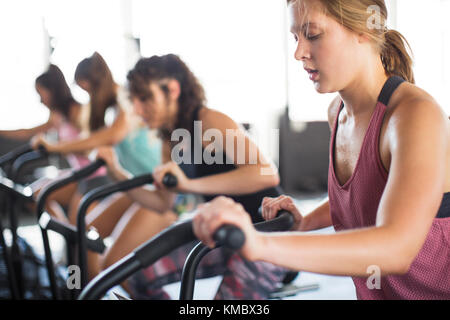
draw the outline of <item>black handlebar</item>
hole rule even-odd
[[[31,202],[33,200],[32,195],[32,190],[30,187],[21,185],[13,182],[13,181],[7,178],[0,175],[0,189],[8,194],[13,195],[27,202]]]
[[[89,176],[105,164],[104,160],[99,159],[87,166],[79,170],[73,172],[67,177],[56,180],[43,188],[37,200],[36,210],[38,221],[40,218],[44,211],[46,201],[52,192],[69,184]],[[54,268],[47,230],[47,229],[40,227],[43,240],[46,264],[52,294],[54,299],[59,299],[59,294],[57,288]]]
[[[99,159],[92,163],[78,170],[73,172],[67,177],[60,179],[58,179],[44,187],[38,197],[37,202],[37,213],[39,219],[44,210],[45,204],[47,199],[50,194],[56,190],[81,179],[87,177],[93,173],[105,164],[104,160]]]
[[[11,179],[16,182],[19,176],[20,172],[25,165],[34,161],[40,160],[48,156],[48,154],[46,150],[42,147],[41,147],[37,150],[33,150],[29,152],[22,154],[15,159],[11,167],[10,172]]]
[[[244,245],[245,241],[245,236],[242,230],[235,226],[231,225],[224,225],[217,230],[213,236],[213,240],[216,242],[216,246],[223,246],[233,250],[239,250]]]
[[[85,195],[82,199],[80,203],[77,215],[77,237],[79,248],[78,252],[79,258],[79,264],[81,272],[81,285],[82,289],[86,285],[88,280],[87,273],[87,259],[86,240],[85,231],[86,227],[85,218],[88,207],[95,201],[117,192],[123,192],[148,184],[152,184],[154,181],[152,174],[145,174],[132,179],[110,184],[96,188]],[[167,188],[171,188],[176,186],[178,182],[177,177],[169,173],[167,173],[163,178],[163,182]]]
[[[213,238],[216,242],[217,246],[224,246],[231,249],[235,250],[239,250],[244,245],[245,241],[245,236],[242,230],[235,226],[231,225],[224,225],[215,232]],[[294,219],[292,214],[286,211],[280,211],[278,214],[276,219],[255,224],[255,229],[259,231],[267,232],[284,231],[291,229],[294,223]]]
[[[0,157],[0,166],[2,166],[8,163],[13,161],[22,155],[29,152],[33,151],[33,147],[32,149],[30,142],[19,147]]]
[[[44,212],[39,220],[39,224],[43,229],[50,230],[56,232],[64,237],[68,243],[76,243],[77,239],[77,232],[75,227],[71,225],[58,221],[51,217],[48,213]],[[105,251],[106,247],[102,239],[96,231],[92,228],[86,232],[87,242],[87,248],[97,253],[101,254]]]
[[[180,300],[192,300],[194,295],[194,288],[197,269],[203,257],[207,255],[212,250],[199,242],[191,251],[186,259],[183,269],[180,291]],[[280,211],[278,214],[276,219],[255,224],[255,228],[259,231],[269,232],[284,231],[290,230],[294,223],[294,218],[288,211]],[[246,241],[243,238],[242,244]]]
[[[162,257],[167,255],[175,249],[196,239],[192,229],[192,219],[184,222],[178,223],[166,229],[158,234],[125,257],[102,272],[88,284],[79,296],[79,300],[93,300],[100,299],[110,288],[121,283],[135,272],[152,264]],[[270,229],[273,231],[283,230],[287,230],[291,228],[294,220],[291,214],[287,212],[282,212],[280,216],[274,220],[265,222],[255,225],[257,229],[262,231]],[[230,237],[236,237],[235,231],[224,231],[219,229],[215,234],[224,234]],[[221,239],[221,243],[235,245],[234,240],[227,237]],[[221,229],[233,230],[236,227],[222,226]],[[291,222],[290,226],[286,225]]]
[[[172,174],[168,173],[163,178],[162,183],[168,188],[173,188],[177,186],[178,184],[178,180],[176,176]]]

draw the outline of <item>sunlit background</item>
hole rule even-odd
[[[327,108],[334,95],[320,95],[316,93],[301,63],[294,59],[295,41],[289,33],[285,0],[1,0],[0,6],[0,130],[32,127],[45,122],[49,112],[40,102],[34,87],[35,78],[45,70],[50,62],[60,67],[73,91],[75,98],[85,104],[88,100],[87,94],[74,84],[75,67],[80,61],[97,51],[105,58],[117,82],[125,85],[127,73],[141,56],[172,53],[180,55],[199,78],[206,90],[209,106],[226,113],[239,123],[252,123],[259,147],[271,156],[279,164],[283,190],[292,195],[308,192],[307,196],[295,197],[301,212],[309,212],[324,199],[327,185],[329,134],[327,119]],[[450,0],[388,0],[389,27],[398,30],[406,36],[414,52],[416,83],[432,94],[450,116],[450,22],[447,16],[450,11]],[[295,284],[319,284],[320,290],[302,293],[291,299],[356,299],[354,287],[351,278],[326,276],[302,272]],[[221,278],[200,280],[200,289],[196,291],[196,298],[210,299]],[[34,224],[18,230],[42,254],[40,230]],[[292,131],[281,133],[285,150],[278,152],[278,136],[271,130],[278,128],[282,114],[287,114],[291,121],[281,121]],[[63,254],[63,247],[60,242],[51,240],[54,251]],[[179,291],[179,283],[167,290],[176,298]],[[309,132],[305,123],[312,124]],[[329,227],[325,232],[335,232]]]
[[[290,118],[297,122],[326,120],[326,110],[332,96],[316,94],[300,63],[293,59],[295,42],[288,32],[285,1],[237,0],[218,1],[213,0],[10,0],[0,2],[1,57],[0,62],[0,129],[30,127],[46,121],[48,115],[34,89],[34,80],[46,67],[49,62],[55,63],[62,69],[78,100],[85,103],[88,96],[74,84],[73,76],[77,63],[97,50],[104,56],[112,71],[117,82],[124,84],[127,72],[141,56],[170,53],[179,54],[191,67],[206,89],[209,105],[226,113],[239,122],[250,122],[261,131],[278,126],[278,117],[288,105]],[[404,34],[409,41],[414,52],[417,83],[432,94],[450,115],[450,24],[447,15],[450,10],[450,0],[407,0],[387,1],[391,13],[389,25]]]

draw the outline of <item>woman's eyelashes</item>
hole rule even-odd
[[[309,34],[303,35],[304,38],[309,41],[313,41],[317,40],[321,37],[321,33],[317,33],[319,34]],[[294,34],[294,38],[295,42],[297,42],[299,41],[299,37],[298,36]]]
[[[312,41],[316,40],[320,38],[321,34],[317,34],[313,35],[306,35],[306,39],[310,41]]]

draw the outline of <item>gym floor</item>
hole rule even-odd
[[[301,292],[296,295],[284,299],[305,300],[352,300],[356,299],[355,289],[351,278],[347,277],[336,277],[332,276],[315,274],[306,272],[301,272],[294,282],[295,285],[305,287],[305,291]],[[20,236],[24,237],[36,250],[37,253],[43,255],[43,250],[41,236],[39,229],[35,224],[32,217],[27,217],[21,221],[22,226],[18,230]],[[217,288],[221,280],[220,276],[212,278],[197,280],[194,297],[197,300],[209,300],[213,298],[216,290],[212,290],[212,288]],[[308,212],[319,204],[325,197],[323,193],[318,195],[297,195],[293,196],[298,206],[302,212]],[[49,234],[53,255],[56,262],[64,262],[64,241],[60,235],[50,232]],[[178,299],[180,283],[175,283],[164,287],[173,299]],[[315,231],[315,233],[334,233],[333,227]],[[318,286],[318,289],[311,290],[307,290],[309,286]],[[124,292],[118,288],[112,290],[124,295]],[[5,238],[11,237],[6,233]]]

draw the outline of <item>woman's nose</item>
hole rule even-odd
[[[310,58],[310,49],[308,44],[307,41],[303,40],[298,40],[297,45],[297,47],[295,53],[295,59],[299,61],[302,61]]]

